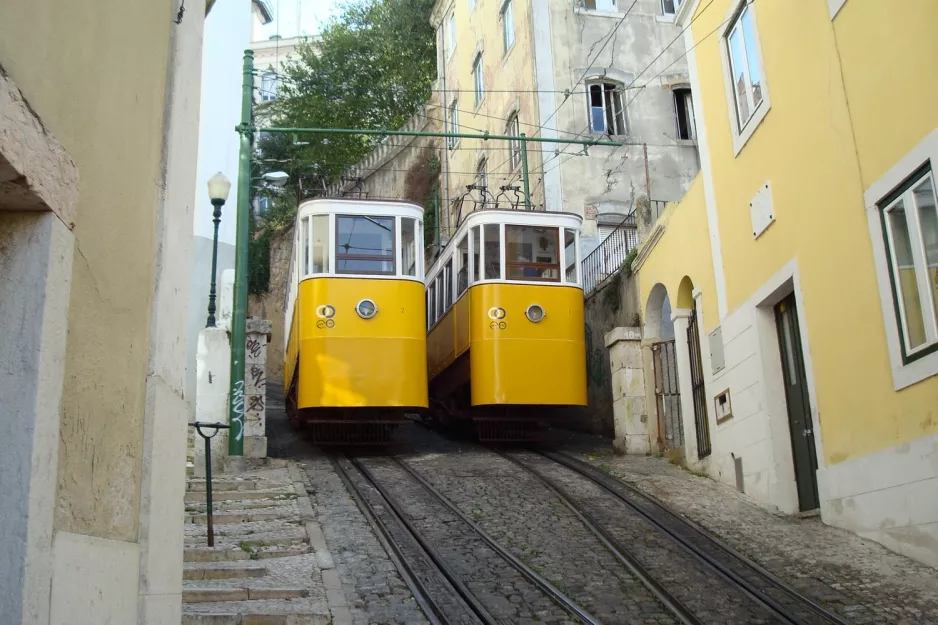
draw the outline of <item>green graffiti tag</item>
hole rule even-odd
[[[604,385],[605,379],[604,354],[602,349],[593,349],[591,329],[588,324],[585,327],[586,359],[586,363],[587,383],[589,387],[593,385],[600,386]]]

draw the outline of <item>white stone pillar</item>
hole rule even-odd
[[[648,454],[651,450],[646,403],[645,375],[641,341],[642,336],[640,327],[617,327],[605,335],[605,345],[609,351],[615,434],[614,445],[617,450],[631,454]]]

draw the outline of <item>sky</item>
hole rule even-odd
[[[267,0],[274,15],[274,20],[271,24],[261,27],[259,39],[266,39],[276,34],[286,38],[304,34],[309,35],[317,33],[321,30],[320,25],[326,21],[330,15],[338,11],[338,2],[334,0]]]

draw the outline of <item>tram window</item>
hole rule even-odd
[[[329,219],[329,215],[317,215],[312,217],[312,273],[316,274],[329,273],[329,256],[330,242]]]
[[[436,311],[436,282],[432,282],[428,291],[428,325],[432,327],[435,323],[437,318]]]
[[[444,311],[445,284],[444,279],[445,270],[441,270],[436,279],[436,289],[437,293],[436,304],[436,319],[437,321],[443,317]]]
[[[472,245],[473,261],[473,274],[471,277],[471,282],[476,282],[480,280],[481,269],[480,260],[481,236],[481,226],[476,226],[472,231],[472,236],[473,240]]]
[[[446,296],[445,297],[445,310],[449,310],[452,306],[454,298],[453,295],[452,271],[453,267],[453,262],[452,258],[446,263],[444,270],[444,279]]]
[[[408,218],[401,218],[401,225],[402,265],[403,263],[402,275],[407,276],[417,276],[417,235],[416,220]]]
[[[560,282],[559,228],[542,228],[530,226],[506,226],[506,243],[507,253],[506,258],[507,278],[512,280]]]
[[[464,236],[462,240],[457,245],[456,260],[458,269],[457,273],[456,298],[460,297],[468,288],[468,264],[469,260],[468,251],[468,237]]]
[[[299,249],[300,249],[302,272],[303,276],[310,274],[309,267],[309,217],[301,219],[301,239]]]
[[[501,254],[499,224],[486,224],[484,227],[484,248],[485,266],[484,279],[489,280],[501,279]]]
[[[373,274],[395,274],[394,217],[349,216],[341,215],[336,217],[336,260],[338,273]]]
[[[576,231],[569,229],[564,229],[564,246],[565,282],[576,284],[577,280],[576,249]]]

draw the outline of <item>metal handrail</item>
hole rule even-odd
[[[638,218],[634,209],[626,215],[609,235],[604,238],[600,243],[581,263],[584,293],[587,297],[615,275],[621,270],[630,252],[639,245]],[[648,204],[655,221],[663,212],[667,202],[651,200]]]

